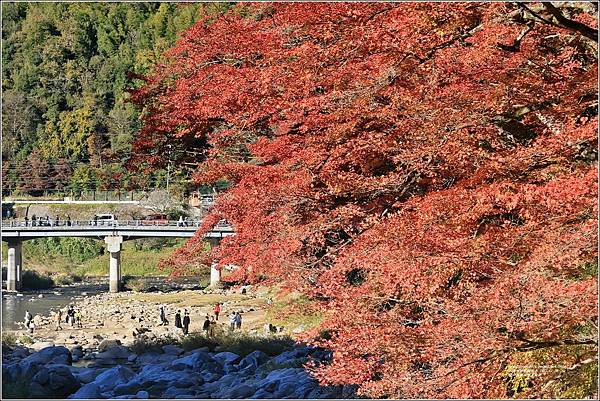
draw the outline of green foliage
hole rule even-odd
[[[162,352],[162,346],[172,344],[178,344],[178,340],[172,336],[160,337],[154,337],[150,338],[144,335],[140,335],[135,339],[133,344],[129,348],[132,352],[139,355],[140,354],[148,352]]]
[[[582,280],[589,278],[598,277],[598,258],[593,260],[585,263],[581,265],[575,275],[575,278]]]
[[[124,277],[123,280],[123,284],[126,288],[130,289],[135,292],[146,292],[150,286],[148,282],[146,280],[137,278],[128,277]]]
[[[150,184],[136,181],[123,168],[131,152],[131,140],[139,128],[139,112],[129,103],[127,89],[135,87],[139,83],[127,73],[148,73],[162,57],[164,51],[172,46],[180,33],[202,17],[223,12],[230,5],[157,3],[8,3],[3,6],[2,44],[3,48],[3,119],[4,145],[2,151],[7,171],[18,172],[29,167],[28,159],[34,148],[40,152],[35,157],[40,171],[35,171],[36,185],[45,189],[60,188],[63,176],[58,183],[52,167],[60,157],[69,162],[67,181],[71,189],[77,190]],[[29,184],[23,176],[15,173],[5,175],[4,185],[6,189],[27,188]]]
[[[42,274],[32,270],[26,270],[22,272],[22,285],[24,289],[35,290],[48,289],[54,287],[54,281],[50,276],[46,274]]]
[[[3,332],[2,335],[2,346],[5,347],[14,347],[16,344],[17,338],[15,334],[7,332]]]
[[[287,361],[280,363],[278,363],[272,360],[267,362],[259,368],[260,372],[267,374],[272,371],[281,369],[294,368],[303,368],[306,363],[310,360],[307,356],[303,358],[300,358]]]
[[[265,337],[236,332],[231,334],[226,333],[222,333],[210,338],[206,337],[203,333],[193,333],[182,338],[179,344],[187,351],[203,347],[207,347],[213,352],[218,345],[220,351],[226,351],[235,353],[243,357],[256,350],[260,350],[270,356],[274,356],[288,350],[292,349],[295,343],[290,337]]]
[[[80,263],[98,256],[104,254],[104,247],[101,241],[85,238],[62,237],[60,238],[42,238],[24,242],[24,249],[25,257],[50,256],[62,256],[75,263]]]

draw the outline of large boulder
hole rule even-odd
[[[111,390],[117,386],[117,385],[127,383],[135,374],[132,370],[122,365],[119,365],[105,371],[97,376],[93,383],[95,383],[98,385],[100,392],[105,392]]]
[[[67,348],[60,346],[52,346],[41,349],[39,352],[34,353],[20,361],[18,369],[12,371],[22,378],[31,378],[37,373],[41,366],[52,364],[71,365],[72,359],[70,352]]]
[[[224,365],[227,364],[233,364],[241,360],[240,356],[234,353],[230,352],[221,352],[213,355],[213,359],[214,359],[220,362]]]
[[[251,368],[255,369],[262,364],[269,360],[269,356],[265,353],[259,350],[256,350],[249,354],[240,361],[238,365],[240,369],[247,369]]]
[[[162,346],[162,349],[165,354],[175,355],[178,356],[184,353],[185,351],[180,347],[176,345],[168,344],[170,345],[166,345]]]
[[[99,374],[107,369],[84,368],[77,368],[75,369],[71,369],[73,374],[78,381],[85,384],[93,382]]]
[[[97,399],[101,398],[101,393],[99,389],[99,385],[93,382],[83,386],[75,393],[70,396],[69,395],[69,399]]]
[[[244,399],[249,397],[253,395],[256,391],[256,386],[243,383],[235,387],[230,390],[227,398],[236,399]]]
[[[311,349],[307,347],[298,348],[288,351],[286,351],[274,357],[273,360],[274,363],[281,364],[288,362],[292,360],[307,357],[309,354]]]
[[[50,396],[54,398],[63,398],[71,394],[80,388],[80,384],[70,370],[69,366],[65,365],[50,364],[42,367],[40,369],[33,377],[30,384],[31,388],[36,396]]]
[[[116,346],[120,346],[121,344],[120,340],[116,339],[103,339],[99,344],[97,348],[98,348],[98,352],[104,352],[110,348]]]
[[[121,345],[115,345],[117,346],[112,346],[107,349],[103,352],[98,353],[96,356],[97,359],[127,359],[131,355],[128,349]]]
[[[135,380],[145,385],[153,383],[167,382],[168,383],[179,380],[186,376],[183,372],[179,372],[174,370],[170,370],[166,364],[161,365],[147,365],[142,368],[135,376]]]
[[[195,350],[192,354],[176,359],[170,363],[172,367],[177,370],[188,369],[192,369],[196,370],[205,364],[211,362],[215,362],[211,356],[208,352]]]

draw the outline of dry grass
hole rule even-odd
[[[234,302],[237,307],[254,306],[258,304],[262,304],[266,301],[261,298],[253,298],[247,295],[237,294],[202,294],[198,292],[190,290],[170,293],[141,293],[131,294],[130,299],[143,302],[151,302],[163,304],[169,304],[178,307],[204,307],[213,305],[218,302],[222,303],[225,302],[230,303]]]

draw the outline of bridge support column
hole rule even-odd
[[[123,236],[106,236],[105,239],[106,247],[109,254],[109,292],[119,292],[121,285],[121,265],[120,261],[121,245],[123,241]]]
[[[221,285],[221,270],[217,269],[217,265],[214,261],[211,266],[210,277],[210,283],[209,287],[212,288],[219,288]]]
[[[7,248],[7,291],[20,291],[22,286],[22,242],[18,239],[13,241],[8,241]]]

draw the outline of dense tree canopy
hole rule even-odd
[[[220,198],[204,229],[223,216],[235,225],[237,236],[226,239],[213,254],[222,263],[239,265],[229,280],[282,282],[311,296],[317,306],[331,312],[318,330],[308,335],[335,351],[331,365],[314,367],[323,382],[356,383],[369,396],[422,397],[589,396],[594,388],[571,393],[557,385],[586,374],[588,366],[597,367],[597,125],[597,10],[592,3],[555,7],[550,4],[458,3],[322,3],[314,4],[244,4],[214,21],[201,20],[188,30],[132,98],[145,108],[142,131],[133,149],[150,166],[161,166],[170,151],[183,163],[199,162],[195,179],[202,184],[225,178],[232,186]],[[198,255],[202,245],[198,236],[176,259],[186,261]],[[533,375],[512,368],[542,365],[561,368],[538,369]],[[194,154],[184,153],[193,144]]]
[[[123,167],[130,156],[132,138],[139,128],[139,113],[127,99],[126,89],[134,83],[128,73],[148,73],[165,50],[174,43],[178,33],[191,25],[201,16],[217,14],[228,8],[228,4],[122,3],[5,3],[2,9],[3,82],[3,129],[4,189],[19,189],[33,194],[45,189],[114,189],[164,184],[160,171],[143,183]],[[33,162],[35,167],[46,166],[45,179],[32,181],[17,172],[29,169]],[[68,176],[55,181],[55,165],[67,163],[69,170],[62,169]]]

